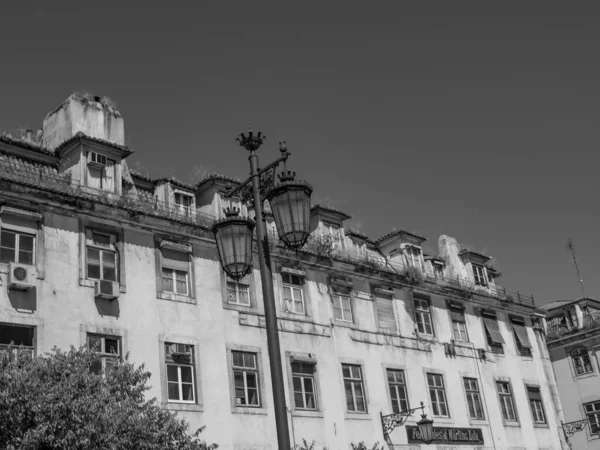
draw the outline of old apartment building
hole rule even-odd
[[[125,354],[152,372],[151,392],[165,408],[185,417],[195,427],[207,425],[205,436],[225,449],[277,449],[260,277],[256,270],[238,283],[228,280],[221,268],[211,225],[222,213],[226,176],[214,175],[193,186],[171,179],[152,179],[127,168],[127,157],[133,152],[125,145],[123,117],[105,99],[74,94],[44,118],[42,131],[0,136],[0,345],[13,342],[38,355],[58,346],[98,345],[99,360],[92,370],[100,373]],[[461,247],[453,237],[440,236],[435,255],[423,252],[424,237],[400,228],[376,240],[344,227],[348,214],[317,204],[311,209],[312,235],[306,247],[295,253],[279,245],[274,224],[269,225],[290,429],[295,442],[315,439],[319,448],[348,449],[351,442],[384,443],[381,416],[418,406],[422,400],[438,436],[429,448],[560,450],[560,406],[540,319],[531,296],[509,292],[497,283],[499,275],[486,255]],[[425,448],[415,430],[418,412],[389,435],[398,448]]]
[[[591,450],[600,448],[600,301],[588,298],[581,298],[576,300],[558,301],[547,304],[542,307],[548,313],[545,321],[547,344],[556,378],[565,422],[572,424],[565,428],[574,449]]]

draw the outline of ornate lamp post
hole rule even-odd
[[[408,417],[412,415],[417,409],[421,409],[421,419],[416,424],[419,430],[420,440],[427,444],[431,443],[433,440],[433,419],[428,419],[424,411],[424,405],[421,400],[419,407],[387,415],[380,413],[384,438],[391,450],[394,448],[390,436],[391,432],[398,426],[402,426]]]
[[[295,181],[295,173],[286,170],[285,162],[289,156],[284,142],[280,144],[281,157],[261,170],[258,166],[258,157],[256,152],[266,138],[260,131],[255,135],[250,130],[247,136],[242,133],[237,139],[240,145],[250,152],[250,177],[234,190],[228,193],[227,198],[238,194],[243,201],[254,207],[256,222],[246,218],[239,217],[239,209],[229,207],[224,210],[226,217],[216,222],[213,228],[222,266],[225,272],[234,280],[239,280],[252,270],[252,246],[253,230],[256,225],[258,253],[265,311],[265,317],[278,444],[279,450],[290,450],[291,446],[287,415],[281,357],[269,247],[262,207],[264,200],[269,200],[280,239],[287,247],[296,250],[304,245],[309,235],[310,198],[313,188],[306,183]],[[280,183],[275,183],[275,173],[279,163],[283,163],[283,170],[279,175]]]

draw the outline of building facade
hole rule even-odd
[[[163,407],[185,417],[195,428],[206,424],[205,438],[227,449],[277,449],[260,274],[255,270],[239,283],[228,279],[221,268],[211,227],[229,201],[222,197],[230,178],[213,174],[192,187],[175,179],[152,179],[128,168],[126,158],[133,152],[125,146],[123,117],[105,99],[75,94],[44,118],[43,131],[0,136],[0,346],[14,342],[36,355],[57,347],[90,345],[98,352],[98,363],[91,369],[99,374],[125,355],[152,372],[150,396],[155,396]],[[311,210],[311,236],[305,248],[295,253],[280,246],[272,219],[268,221],[290,430],[296,444],[303,438],[331,449],[348,449],[351,442],[384,443],[381,416],[416,407],[423,401],[436,429],[437,440],[426,448],[562,449],[559,425],[561,415],[556,386],[544,341],[540,314],[530,296],[510,293],[495,282],[499,275],[486,255],[461,247],[453,237],[440,236],[436,255],[423,252],[424,236],[398,229],[374,241],[358,231],[343,228],[348,214],[317,204]],[[415,429],[418,412],[390,434],[390,441],[399,448],[425,448]]]
[[[548,312],[545,321],[547,345],[558,385],[559,394],[563,410],[565,423],[573,423],[586,418],[586,422],[565,427],[566,432],[573,433],[569,438],[573,448],[585,450],[600,449],[600,301],[588,298],[583,298],[576,300],[558,301],[542,306]]]

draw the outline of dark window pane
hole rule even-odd
[[[4,231],[2,231],[0,236],[0,246],[7,248],[12,248],[12,249],[16,248],[16,234],[12,232]]]
[[[22,251],[23,250],[19,251],[19,263],[33,265],[33,254],[32,252]]]
[[[117,339],[105,338],[105,353],[113,354],[113,353],[118,355],[119,353],[119,342]]]
[[[93,335],[89,335],[88,338],[88,347],[93,350],[99,352],[103,351],[102,350],[102,346],[101,348],[102,341],[100,336]]]
[[[102,367],[101,360],[102,359],[98,358],[94,360],[90,368],[90,371],[95,374],[100,375],[102,371]]]
[[[179,395],[179,387],[178,383],[173,383],[169,382],[168,385],[168,396],[169,400],[180,400]]]
[[[193,382],[192,367],[190,366],[180,366],[181,372],[181,381],[185,383],[191,383]]]
[[[295,406],[298,408],[304,408],[304,404],[303,397],[301,393],[296,393],[294,394],[294,398]]]
[[[2,247],[4,248],[0,248],[0,262],[7,263],[15,262],[15,250],[13,249],[9,249]]]
[[[194,399],[193,386],[192,384],[183,383],[182,386],[182,390],[183,400],[189,401],[193,401]]]
[[[233,362],[233,364],[234,366],[243,367],[243,354],[240,352],[232,352]]]
[[[178,380],[178,373],[177,366],[171,365],[167,365],[167,380],[170,382],[177,382]]]

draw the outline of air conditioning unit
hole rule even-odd
[[[8,279],[8,288],[14,290],[28,290],[35,287],[35,271],[34,267],[26,264],[11,263],[9,264]]]
[[[88,165],[94,167],[99,168],[103,168],[106,166],[107,160],[106,156],[95,152],[89,152],[88,155]]]
[[[97,298],[113,300],[119,297],[119,283],[107,280],[97,280],[95,286],[95,297]]]

